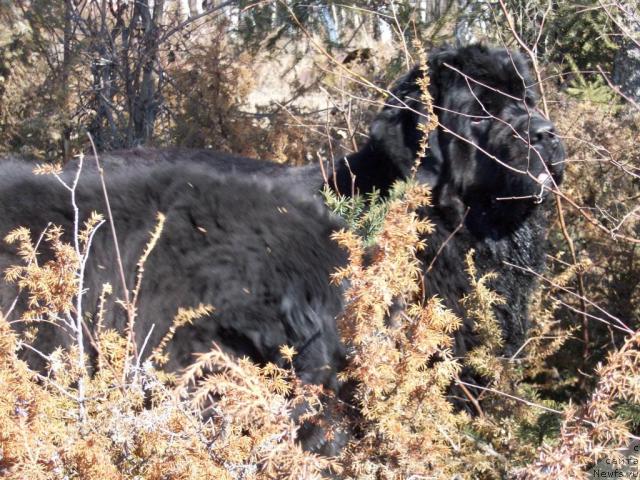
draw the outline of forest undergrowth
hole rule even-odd
[[[5,240],[13,244],[22,262],[2,274],[30,295],[26,312],[5,311],[0,319],[0,477],[11,479],[376,479],[587,479],[598,461],[622,462],[640,438],[640,281],[638,200],[640,108],[613,85],[611,72],[624,46],[634,42],[631,3],[586,1],[579,4],[506,1],[461,13],[452,7],[423,19],[402,2],[370,7],[332,5],[329,16],[305,15],[304,7],[283,2],[245,5],[226,18],[180,21],[168,13],[156,29],[122,27],[135,19],[133,2],[105,2],[118,7],[107,11],[91,0],[83,14],[66,15],[75,2],[0,2],[0,152],[49,161],[67,161],[89,148],[89,131],[104,151],[141,145],[218,149],[297,165],[342,157],[364,142],[373,112],[382,104],[386,85],[420,59],[420,45],[435,46],[452,39],[460,18],[476,15],[492,29],[481,37],[488,42],[531,53],[543,88],[543,105],[568,147],[563,198],[556,200],[546,247],[548,269],[531,301],[532,330],[516,356],[500,356],[501,337],[492,308],[505,301],[489,289],[491,274],[479,277],[470,251],[463,266],[474,288],[462,302],[481,342],[462,359],[452,355],[452,337],[461,321],[436,298],[422,298],[420,267],[415,255],[428,241],[432,226],[415,212],[430,201],[430,191],[412,181],[396,185],[388,199],[326,197],[327,204],[350,225],[335,237],[350,253],[349,265],[335,274],[335,281],[348,280],[347,307],[338,324],[349,358],[340,379],[350,392],[346,397],[299,382],[292,367],[296,352],[283,344],[286,366],[262,365],[231,357],[214,345],[183,372],[164,372],[167,358],[163,348],[177,329],[210,315],[211,305],[182,306],[162,344],[150,352],[137,352],[132,337],[137,291],[144,282],[144,263],[162,233],[162,216],[140,257],[130,301],[116,303],[130,324],[124,333],[100,325],[112,286],[105,283],[95,319],[82,312],[83,267],[90,256],[93,233],[108,219],[96,214],[78,224],[71,242],[55,224],[42,233],[16,229]],[[304,452],[296,441],[299,426],[293,419],[303,404],[305,413],[298,421],[315,423],[329,440],[348,439],[336,458]],[[291,88],[290,97],[248,109],[247,100],[258,79],[256,64],[268,72],[279,71]],[[45,355],[30,346],[40,321],[61,325],[73,334],[74,346]],[[456,409],[450,397],[462,394],[474,399],[474,414]],[[344,30],[337,40],[317,19],[342,19]],[[25,354],[41,356],[46,370],[36,373],[20,358]],[[153,77],[153,96],[142,101],[144,80]],[[482,379],[482,385],[468,386],[464,370]],[[43,263],[36,254],[44,245],[54,256]],[[11,324],[26,321],[31,326],[18,336]],[[379,40],[384,22],[393,40]],[[142,113],[151,115],[150,124],[141,124]],[[92,359],[84,349],[87,342],[96,354]],[[55,175],[47,166],[37,173]],[[313,101],[295,103],[314,94]]]

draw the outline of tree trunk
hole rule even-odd
[[[154,2],[153,11],[149,5],[148,1],[140,0],[137,5],[144,32],[143,44],[145,53],[140,86],[139,97],[134,99],[132,115],[134,128],[133,145],[147,144],[153,137],[155,122],[161,102],[158,81],[158,76],[155,69],[158,64],[158,44],[160,31],[159,26],[161,24],[164,12],[164,0],[158,0]]]
[[[640,103],[640,40],[635,40],[625,37],[622,42],[621,47],[614,62],[613,82],[620,87],[621,92],[635,101]],[[636,37],[634,39],[640,39],[640,18],[636,15],[636,19],[630,19],[629,24],[629,33]]]
[[[64,97],[62,101],[64,112],[64,119],[65,125],[63,126],[62,139],[62,154],[64,164],[70,159],[72,154],[70,138],[72,129],[70,123],[71,114],[70,109],[70,95],[69,86],[71,62],[71,44],[73,40],[72,35],[72,15],[74,7],[71,0],[65,0],[64,7],[63,45],[63,58],[61,79],[62,83],[62,93]]]

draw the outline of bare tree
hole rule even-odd
[[[620,49],[614,63],[613,81],[620,86],[621,92],[637,102],[640,102],[640,13],[637,8],[633,8],[630,2],[621,2],[615,1],[610,4],[605,5],[601,2],[603,9],[613,18],[621,33]]]
[[[90,87],[81,93],[84,114],[89,115],[88,129],[100,150],[124,148],[151,143],[154,139],[155,125],[164,105],[164,92],[170,80],[165,71],[167,45],[172,37],[179,33],[185,33],[197,25],[197,21],[235,2],[223,2],[202,11],[201,2],[181,2],[175,6],[163,0],[139,0],[135,2],[120,0],[91,0],[81,3],[66,0],[69,21],[65,26],[65,45],[81,44],[82,62],[90,66]]]

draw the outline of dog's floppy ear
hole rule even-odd
[[[374,119],[370,128],[370,138],[375,148],[385,154],[387,161],[391,162],[399,171],[404,178],[410,174],[411,169],[415,162],[422,134],[416,126],[425,121],[423,105],[420,99],[421,93],[418,81],[423,72],[417,65],[396,83],[387,99],[383,108]]]
[[[528,103],[533,104],[537,103],[539,95],[539,87],[532,75],[529,62],[521,53],[503,50],[498,53],[494,53],[494,57],[501,59],[496,64],[500,67],[499,71],[504,72],[505,77],[500,79],[507,87],[506,92],[519,98],[526,98]]]
[[[431,52],[427,62],[430,80],[430,92],[433,99],[434,105],[441,105],[441,94],[446,91],[447,87],[453,86],[453,80],[456,74],[450,67],[458,68],[458,50],[444,45],[443,47]]]

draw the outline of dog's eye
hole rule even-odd
[[[534,95],[532,94],[527,93],[525,96],[524,100],[526,105],[530,108],[534,108],[536,104],[536,99]]]
[[[485,124],[488,121],[487,118],[475,118],[471,120],[470,123],[473,126],[481,126]]]

